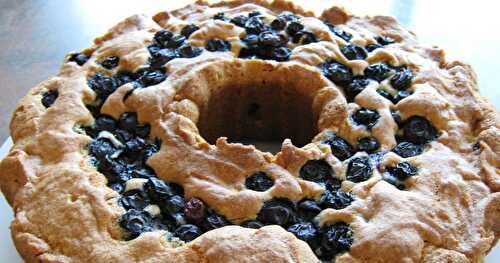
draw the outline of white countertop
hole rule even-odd
[[[10,231],[9,227],[11,222],[13,218],[13,214],[11,209],[4,197],[0,194],[0,254],[2,258],[0,262],[18,263],[23,262],[16,250],[13,243],[10,235]],[[500,262],[500,245],[497,245],[493,250],[488,256],[485,261],[487,263],[496,263]],[[0,160],[6,155],[12,144],[10,138],[0,147]]]

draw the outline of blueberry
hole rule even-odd
[[[150,60],[150,64],[152,68],[158,69],[162,67],[167,63],[172,60],[178,57],[178,55],[174,50],[170,49],[161,49],[156,52],[151,54],[153,55],[152,56]]]
[[[134,112],[125,112],[120,115],[119,121],[118,125],[120,126],[118,127],[127,131],[133,132],[138,124],[137,114]],[[127,138],[126,141],[130,140],[130,138]]]
[[[373,153],[379,149],[380,145],[380,144],[376,138],[372,137],[365,137],[358,140],[357,150],[359,151],[363,151],[369,153]]]
[[[45,108],[49,108],[55,101],[58,98],[59,94],[57,90],[50,90],[43,93],[42,96],[41,102],[42,104]]]
[[[294,35],[293,38],[293,43],[297,43],[302,45],[306,45],[312,43],[318,42],[318,40],[314,33],[302,30]]]
[[[154,36],[154,39],[157,44],[164,47],[168,45],[166,44],[171,40],[174,35],[172,32],[165,30],[161,30],[157,32],[156,32]]]
[[[389,183],[390,184],[394,185],[397,189],[401,190],[405,190],[406,187],[404,182],[400,180],[394,176],[390,174],[384,174],[383,179],[385,181]]]
[[[104,159],[107,155],[111,155],[115,153],[117,150],[113,144],[107,139],[102,138],[100,139],[92,141],[89,145],[88,143],[87,147],[88,149],[90,154],[99,160],[100,160]]]
[[[329,145],[331,149],[333,155],[342,161],[347,159],[351,157],[353,153],[353,149],[352,147],[347,141],[340,137],[336,135],[331,135],[327,140],[323,141],[323,143]]]
[[[90,88],[96,92],[97,96],[102,99],[104,100],[105,99],[112,93],[116,90],[118,86],[117,84],[118,84],[115,78],[106,76],[99,72],[98,72],[88,80],[88,84]]]
[[[100,63],[103,67],[109,70],[110,70],[118,66],[119,62],[119,58],[116,56],[111,56],[106,58],[102,61]]]
[[[162,70],[156,70],[148,68],[143,68],[136,72],[137,80],[141,83],[143,87],[146,87],[156,85],[162,82],[166,79],[167,76],[165,74]]]
[[[394,102],[394,99],[390,93],[383,89],[379,88],[376,91],[377,93],[388,100],[392,102],[393,100]]]
[[[137,167],[131,171],[131,176],[134,178],[142,178],[147,179],[155,177],[155,173],[154,172],[151,168],[147,167]]]
[[[194,197],[193,197],[186,203],[185,207],[184,212],[188,221],[198,224],[202,222],[204,219],[206,215],[206,206],[202,200],[198,198]]]
[[[249,220],[244,222],[240,225],[243,227],[255,229],[258,229],[264,226],[264,224],[256,220]]]
[[[379,167],[382,162],[382,161],[384,157],[388,152],[389,151],[380,151],[373,153],[369,155],[369,157],[372,162],[375,166]]]
[[[207,41],[206,48],[207,50],[212,52],[221,51],[227,51],[231,50],[231,44],[227,41],[219,39],[211,39]]]
[[[241,40],[246,44],[246,46],[250,48],[255,47],[259,44],[259,39],[258,35],[247,35],[246,37]]]
[[[137,190],[130,190],[132,191],[125,192],[123,196],[119,199],[119,204],[127,210],[132,209],[142,210],[143,209],[147,206],[148,206],[150,201],[148,197],[141,191]]]
[[[116,128],[117,125],[115,120],[110,116],[106,115],[100,115],[100,116],[96,118],[95,122],[96,130],[101,131],[106,131],[113,132]]]
[[[140,152],[144,149],[146,142],[141,138],[135,138],[130,140],[125,143],[125,149],[127,152],[136,154]]]
[[[115,132],[116,137],[123,143],[124,143],[129,140],[133,138],[133,134],[130,132],[126,130],[120,129],[116,129]],[[120,122],[118,125],[120,126]]]
[[[118,88],[119,87],[123,85],[134,81],[135,79],[133,75],[133,73],[125,71],[120,71],[114,77],[117,83]]]
[[[84,65],[88,60],[90,58],[84,54],[80,53],[75,53],[70,56],[69,59],[70,62],[74,62],[80,66]]]
[[[269,29],[269,27],[264,24],[260,18],[261,17],[250,17],[245,24],[245,29],[248,35],[249,34],[260,34],[260,33]]]
[[[159,145],[153,144],[147,144],[144,148],[144,149],[142,154],[144,159],[142,160],[145,162],[153,155],[159,151],[160,147]]]
[[[334,172],[332,168],[326,161],[322,160],[308,160],[301,168],[299,172],[299,177],[304,180],[310,181],[323,184],[329,181],[333,176]]]
[[[210,212],[202,223],[202,226],[205,231],[208,231],[226,226],[230,224],[224,217],[214,212]]]
[[[386,172],[400,180],[403,181],[409,177],[415,176],[418,172],[418,168],[414,166],[407,162],[400,162],[402,163],[397,163],[395,166],[386,168]]]
[[[322,208],[313,200],[308,199],[304,199],[298,203],[298,214],[300,218],[304,220],[309,221],[313,220],[322,210]]]
[[[259,213],[258,212],[257,220],[266,224],[277,225],[281,226],[286,227],[295,223],[296,219],[296,209],[294,204],[290,200],[283,198],[275,198],[265,202]]]
[[[346,175],[346,179],[348,180],[356,183],[361,182],[368,180],[371,176],[373,171],[372,172],[372,167],[369,158],[364,156],[365,157],[357,157],[350,160],[348,166]]]
[[[174,49],[177,48],[178,48],[183,45],[186,40],[186,37],[182,35],[175,35],[167,42],[165,47]]]
[[[354,200],[354,195],[348,192],[338,191],[332,191],[326,190],[321,197],[320,202],[320,206],[324,209],[330,208],[335,209],[342,209],[350,205]]]
[[[196,47],[194,47],[188,44],[185,44],[178,48],[178,53],[180,57],[185,58],[191,58],[199,56],[204,51],[200,48]]]
[[[391,111],[391,115],[394,120],[399,127],[402,123],[402,120],[399,112],[397,111]]]
[[[257,172],[246,178],[245,184],[246,188],[250,189],[251,190],[263,192],[266,191],[271,188],[274,184],[274,183],[273,179],[263,172]]]
[[[418,116],[413,116],[404,122],[402,129],[403,129],[403,137],[405,141],[411,142],[415,144],[423,144],[433,140],[438,137],[438,133],[435,127],[426,119],[422,117]]]
[[[258,42],[259,46],[264,47],[278,47],[282,44],[280,36],[275,33],[271,31],[264,31],[258,35]]]
[[[184,214],[182,213],[176,213],[174,214],[169,215],[165,218],[171,219],[173,224],[174,225],[178,227],[182,225],[188,224]]]
[[[375,38],[379,44],[383,46],[395,43],[396,42],[392,37],[388,36],[379,36]]]
[[[110,188],[115,191],[119,193],[122,193],[125,189],[125,187],[123,183],[112,183],[108,185],[109,187]]]
[[[315,226],[311,223],[307,222],[302,222],[304,223],[298,223],[288,227],[287,231],[292,233],[293,234],[299,239],[304,241],[308,243],[312,243],[317,237],[318,235],[318,231]]]
[[[217,20],[227,21],[228,19],[225,15],[225,13],[221,12],[220,12],[216,14],[212,17],[212,19]]]
[[[343,46],[341,49],[340,49],[343,55],[349,60],[362,60],[366,59],[367,55],[366,51],[361,47],[356,45],[351,44]]]
[[[392,101],[395,105],[396,104],[400,101],[406,98],[412,94],[411,92],[403,90],[399,91],[398,91],[396,95],[394,97]]]
[[[187,38],[188,38],[196,31],[200,29],[199,27],[193,24],[189,24],[185,26],[184,26],[181,31],[181,35],[182,35]]]
[[[382,63],[376,63],[368,66],[364,71],[364,75],[369,78],[373,79],[380,82],[388,78],[392,71],[390,67],[385,63],[381,62]]]
[[[280,47],[276,48],[272,48],[270,54],[269,59],[272,59],[278,61],[287,61],[289,58],[291,54],[291,50],[289,48],[285,47]]]
[[[369,52],[371,52],[375,50],[375,49],[382,48],[383,46],[379,44],[370,44],[366,46],[365,45],[365,49]]]
[[[230,20],[230,23],[232,23],[240,27],[245,27],[246,22],[248,21],[248,17],[243,15],[238,15]]]
[[[145,190],[148,195],[154,202],[158,203],[162,202],[166,200],[170,197],[174,195],[174,193],[170,185],[162,180],[153,177],[148,179],[147,183],[145,185]]]
[[[144,138],[148,137],[150,133],[151,128],[149,124],[140,124],[136,126],[135,131],[135,132],[139,137]]]
[[[195,225],[189,224],[179,226],[174,232],[174,235],[178,237],[182,240],[186,242],[189,242],[193,240],[202,234],[201,230]]]
[[[328,22],[324,22],[324,24],[328,26],[329,30],[337,36],[343,39],[344,41],[348,42],[352,39],[352,35],[350,33],[346,32],[339,28]]]
[[[397,69],[396,73],[391,77],[390,82],[392,87],[398,90],[404,90],[408,89],[411,85],[413,77],[413,73],[410,68],[404,67],[400,67],[402,68]]]
[[[286,27],[286,31],[289,35],[293,36],[295,35],[304,29],[304,25],[297,21],[292,21],[291,23],[290,21]]]
[[[249,17],[263,16],[261,15],[263,14],[259,11],[253,11],[249,13],[248,16]]]
[[[342,222],[338,222],[328,226],[324,226],[320,231],[322,235],[321,242],[322,247],[328,251],[333,252],[331,253],[337,254],[349,250],[353,242],[353,234],[351,228],[346,223]]]
[[[164,213],[168,213],[168,215],[171,215],[178,214],[184,211],[186,204],[184,198],[178,195],[173,195],[163,199],[164,201],[157,203],[161,206],[160,207]]]
[[[379,118],[380,118],[380,114],[375,110],[373,110],[365,108],[360,108],[362,109],[357,110],[352,116],[353,121],[357,124],[359,125],[363,125],[370,129],[376,125]]]
[[[280,31],[285,29],[287,22],[286,18],[278,17],[271,22],[271,27],[273,30]]]
[[[338,62],[333,60],[330,60],[323,63],[319,66],[322,72],[325,76],[336,84],[341,85],[346,85],[351,82],[353,78],[353,74],[351,69],[348,67]]]
[[[364,90],[369,83],[369,80],[363,77],[355,77],[349,85],[345,86],[344,89],[348,102],[350,102],[354,101],[355,97]]]
[[[128,239],[133,239],[139,236],[142,232],[152,231],[151,223],[152,219],[149,213],[143,211],[139,211],[134,209],[131,209],[121,216],[119,222],[120,226],[128,232]]]

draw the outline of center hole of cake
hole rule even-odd
[[[212,92],[209,102],[201,116],[199,128],[202,136],[213,145],[219,137],[227,137],[229,142],[236,142],[253,145],[260,150],[275,153],[280,151],[283,140],[289,138],[295,146],[301,147],[310,142],[317,131],[312,109],[312,101],[309,96],[300,94],[294,87],[283,87],[262,83],[261,85],[241,86],[231,86],[220,88]]]

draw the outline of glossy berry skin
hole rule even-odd
[[[149,178],[145,186],[145,190],[150,198],[155,202],[158,203],[162,202],[166,200],[170,197],[174,195],[174,192],[170,185],[165,182],[162,180],[152,177],[153,178]]]
[[[258,35],[258,45],[262,47],[278,47],[282,45],[281,39],[280,36],[272,31],[264,31]]]
[[[400,91],[398,91],[394,97],[392,101],[395,105],[396,104],[400,101],[410,96],[412,93],[408,91],[402,90]]]
[[[184,212],[185,206],[186,206],[185,199],[182,197],[178,195],[174,195],[164,198],[163,201],[157,202],[161,208],[162,212],[166,213],[172,216],[179,213]]]
[[[372,168],[369,158],[364,156],[365,157],[358,157],[351,159],[348,165],[346,177],[347,180],[351,181],[356,183],[361,182],[368,180],[371,176],[373,171]]]
[[[365,137],[358,140],[357,150],[359,151],[363,151],[369,153],[373,153],[379,149],[380,145],[380,144],[376,138],[372,137]]]
[[[365,108],[360,108],[362,109],[357,110],[352,116],[353,121],[359,125],[363,125],[370,129],[377,124],[378,119],[380,118],[380,114],[375,110],[373,110]]]
[[[385,63],[380,62],[382,63],[379,63],[373,64],[367,67],[364,71],[364,75],[368,78],[370,78],[380,82],[388,78],[392,71],[392,69]]]
[[[167,77],[163,71],[159,69],[144,68],[135,73],[138,82],[144,87],[146,87],[156,85],[164,81]]]
[[[263,172],[257,172],[246,178],[245,183],[246,188],[255,191],[263,192],[269,190],[274,184],[274,183],[273,179]]]
[[[198,226],[191,224],[185,224],[180,226],[174,231],[174,235],[178,237],[182,240],[186,242],[189,242],[195,239],[202,234],[202,232]]]
[[[292,42],[297,44],[306,45],[312,43],[318,42],[318,40],[315,34],[311,32],[303,30],[295,34],[292,39]]]
[[[370,44],[366,46],[365,45],[365,49],[369,52],[371,52],[379,48],[382,48],[383,46],[379,44]]]
[[[131,209],[143,210],[150,202],[149,198],[141,191],[137,190],[133,190],[125,193],[119,200],[119,204],[123,207],[128,210]]]
[[[173,35],[168,41],[165,46],[167,48],[175,49],[178,48],[183,45],[186,40],[186,37],[182,35]]]
[[[96,93],[98,97],[104,100],[112,93],[117,89],[117,81],[113,77],[109,77],[102,74],[102,73],[98,72],[88,80],[88,84],[91,89]]]
[[[321,245],[324,249],[328,251],[333,252],[333,254],[337,254],[349,250],[353,242],[353,234],[351,228],[346,223],[340,222],[328,226],[324,226],[320,231],[322,235],[321,241]]]
[[[350,193],[341,191],[330,191],[326,190],[323,194],[320,200],[320,206],[324,209],[330,208],[335,209],[342,209],[348,206],[354,201],[354,197],[355,196]]]
[[[390,93],[383,89],[380,88],[376,90],[377,93],[388,100],[392,102],[394,101],[394,99]]]
[[[391,77],[390,82],[392,87],[398,90],[404,90],[408,89],[411,85],[413,77],[413,73],[410,68],[404,67],[400,67],[402,68],[397,69],[396,73]]]
[[[252,17],[247,20],[245,24],[245,29],[248,35],[249,34],[260,34],[260,33],[269,29],[269,27],[263,23],[259,16],[255,16],[257,17]]]
[[[368,86],[370,82],[369,79],[362,77],[355,77],[348,85],[344,87],[344,91],[348,102],[353,102],[356,96],[360,93]]]
[[[367,55],[366,51],[362,47],[355,45],[351,44],[343,46],[341,49],[340,49],[343,55],[349,60],[362,60],[366,59]]]
[[[55,102],[59,95],[58,91],[56,90],[50,90],[48,91],[43,93],[42,96],[41,102],[44,107],[47,108],[51,107],[54,102]]]
[[[308,243],[312,243],[317,237],[318,235],[318,231],[314,225],[312,223],[308,222],[300,222],[302,223],[297,223],[288,227],[287,231],[292,233],[293,234],[299,239],[304,241]]]
[[[422,117],[418,116],[412,116],[404,122],[402,129],[403,129],[403,140],[411,142],[415,144],[424,144],[433,140],[438,137],[438,132],[436,128],[426,119]]]
[[[133,132],[138,124],[137,114],[134,112],[126,112],[122,114],[121,113],[118,124],[120,128],[125,130],[128,131]]]
[[[221,51],[221,52],[225,51],[229,51],[231,48],[231,44],[227,41],[219,39],[211,39],[207,41],[206,48],[207,50],[212,52]]]
[[[307,221],[312,221],[322,210],[322,209],[315,200],[309,199],[305,199],[300,201],[297,205],[298,215],[300,219]]]
[[[276,31],[279,31],[284,30],[287,24],[287,20],[281,17],[278,17],[272,21],[271,24],[271,28]]]
[[[353,155],[353,149],[352,147],[347,141],[340,137],[336,135],[332,135],[322,143],[329,145],[331,150],[332,154],[340,160],[343,161],[349,158]]]
[[[224,217],[214,212],[209,212],[202,224],[204,231],[208,231],[226,226],[230,224]]]
[[[172,60],[178,57],[178,54],[174,51],[176,50],[168,49],[160,49],[154,52],[151,52],[151,56],[150,63],[151,67],[155,69],[158,69],[162,67],[167,63]]]
[[[341,85],[346,85],[351,82],[353,78],[353,74],[351,69],[344,65],[338,62],[332,60],[328,61],[327,61],[320,65],[320,69],[325,76],[329,79],[336,84]]]
[[[122,215],[119,221],[120,226],[128,233],[127,239],[133,239],[137,237],[144,232],[152,231],[153,229],[151,225],[152,219],[149,213],[142,211],[132,209],[128,211],[123,215]]]
[[[396,146],[392,151],[404,158],[412,157],[421,154],[423,151],[423,146],[411,143],[412,142],[402,142],[397,145]]]
[[[289,23],[288,24],[285,30],[286,30],[287,33],[292,36],[296,35],[296,34],[304,29],[304,25],[297,21],[293,21]]]
[[[327,162],[323,160],[308,160],[301,168],[299,172],[299,176],[301,179],[318,183],[323,184],[327,182],[332,178],[333,174],[333,170],[331,166]]]
[[[195,31],[199,30],[199,27],[193,24],[189,24],[182,28],[181,33],[184,37],[189,38]]]
[[[92,141],[89,145],[88,143],[87,147],[88,149],[90,154],[96,158],[96,159],[101,161],[102,160],[106,158],[104,157],[114,154],[117,150],[117,148],[107,139],[102,138],[100,139]]]
[[[258,229],[264,226],[264,224],[257,220],[249,220],[244,222],[240,225],[243,227],[255,229]]]
[[[191,222],[197,224],[201,223],[204,219],[206,215],[207,211],[206,205],[204,203],[201,199],[194,197],[193,196],[186,204],[184,211],[185,214],[187,219]]]
[[[118,66],[119,62],[119,58],[116,56],[111,56],[104,59],[104,60],[100,62],[101,66],[102,66],[107,69],[110,70]]]
[[[324,24],[328,27],[331,32],[345,41],[348,42],[352,39],[352,35],[349,33],[344,31],[338,27],[333,25],[333,24],[324,21]]]
[[[394,166],[386,168],[386,172],[387,172],[398,179],[402,181],[403,181],[410,177],[417,175],[418,171],[418,168],[407,162],[400,162],[402,163],[398,163]]]
[[[110,116],[106,115],[100,115],[100,116],[96,118],[95,122],[96,130],[101,131],[106,131],[113,132],[116,128],[117,124],[115,120]]]
[[[157,44],[161,46],[166,47],[167,44],[171,39],[174,35],[172,32],[165,30],[161,30],[157,32],[156,32],[154,36],[154,39]]]
[[[286,199],[282,198],[275,198],[265,202],[259,213],[258,212],[257,220],[266,224],[277,225],[281,226],[286,227],[296,222],[296,209],[294,204],[290,201]]]
[[[70,56],[68,61],[73,62],[80,66],[84,65],[88,60],[90,58],[84,54],[78,53],[74,54],[73,54]]]

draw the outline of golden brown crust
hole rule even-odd
[[[231,53],[214,55],[206,53],[194,59],[179,59],[167,64],[168,80],[158,85],[137,91],[124,103],[122,99],[131,87],[126,85],[119,88],[103,106],[103,112],[115,117],[126,111],[137,111],[141,121],[151,123],[153,135],[163,140],[162,150],[148,161],[160,178],[183,184],[187,197],[197,196],[235,223],[255,216],[264,201],[276,195],[294,200],[322,194],[320,186],[297,179],[298,170],[306,160],[326,158],[338,175],[344,175],[342,165],[318,144],[327,131],[336,131],[352,143],[367,132],[353,126],[347,116],[359,107],[346,102],[339,88],[322,76],[315,66],[327,58],[334,57],[353,68],[353,72],[362,72],[368,63],[347,61],[338,49],[343,40],[331,34],[325,26],[310,18],[303,22],[326,41],[295,48],[290,63],[235,59]],[[172,12],[163,12],[153,17],[135,16],[128,18],[94,41],[95,45],[84,52],[92,57],[81,69],[74,63],[65,63],[59,74],[35,87],[18,103],[11,122],[11,135],[16,145],[0,165],[0,187],[16,214],[12,226],[12,236],[19,252],[27,262],[317,262],[317,258],[307,245],[280,227],[270,226],[256,230],[232,226],[210,231],[188,244],[181,246],[164,238],[165,231],[146,233],[132,241],[121,241],[121,231],[116,223],[123,210],[116,203],[117,193],[106,187],[106,179],[86,161],[85,146],[91,139],[75,131],[73,127],[89,125],[94,121],[84,105],[93,101],[95,95],[86,83],[86,78],[98,70],[96,62],[110,55],[120,55],[120,67],[132,71],[147,62],[148,54],[146,48],[155,32],[162,27],[178,31],[188,20],[202,23],[202,30],[190,38],[192,45],[203,45],[210,34],[225,34],[236,39],[245,32],[223,22],[205,23],[208,16],[223,10],[229,15],[258,9],[270,14],[286,10],[306,16],[313,15],[287,1],[241,0],[210,5],[203,1]],[[475,74],[469,66],[460,62],[446,62],[442,49],[419,46],[414,35],[401,27],[393,18],[383,16],[362,18],[348,14],[343,8],[333,7],[324,12],[321,17],[343,27],[354,35],[353,41],[361,45],[373,42],[374,34],[390,35],[402,44],[375,52],[367,58],[368,62],[387,61],[394,65],[406,64],[416,71],[414,94],[395,105],[377,95],[374,87],[369,87],[355,98],[358,105],[380,110],[382,124],[373,128],[372,133],[387,151],[395,145],[394,135],[397,129],[388,109],[397,109],[404,119],[413,115],[425,116],[443,133],[424,155],[407,159],[420,167],[421,175],[410,182],[415,190],[410,192],[397,191],[383,180],[378,172],[367,182],[355,185],[343,184],[359,198],[347,209],[323,211],[321,221],[347,221],[353,228],[355,237],[351,250],[339,256],[336,262],[481,262],[500,236],[500,170],[500,117],[495,108],[479,95]],[[286,139],[279,154],[264,153],[251,146],[232,144],[221,138],[212,146],[200,136],[199,128],[214,121],[206,117],[212,94],[234,82],[244,86],[264,82],[282,87],[286,86],[310,100],[311,108],[319,133],[312,143],[299,149]],[[277,182],[272,191],[256,192],[242,190],[244,176],[259,170],[267,171]],[[43,91],[59,90],[59,98],[51,108],[45,109],[39,100]],[[394,154],[388,154],[382,165],[388,165],[402,159]],[[480,154],[473,152],[471,145],[480,142]]]

